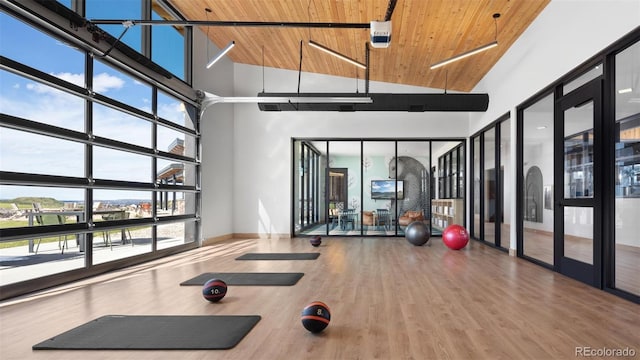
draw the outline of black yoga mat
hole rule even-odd
[[[204,273],[193,278],[183,282],[179,285],[185,286],[194,285],[198,285],[202,286],[207,281],[211,279],[216,278],[223,280],[228,285],[268,286],[294,286],[305,273]]]
[[[235,259],[236,260],[314,260],[319,257],[320,253],[247,253]]]
[[[33,350],[197,350],[230,349],[239,343],[262,317],[254,315],[226,316],[136,316],[108,315],[96,319],[33,346]]]

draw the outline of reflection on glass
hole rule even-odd
[[[593,264],[593,207],[564,207],[564,256],[576,260],[589,264]]]
[[[523,172],[520,176],[524,179],[524,190],[522,195],[523,213],[523,253],[527,256],[549,264],[553,264],[554,251],[553,246],[553,236],[554,232],[553,223],[553,208],[544,207],[543,188],[545,184],[552,184],[554,175],[553,168],[554,149],[553,142],[554,115],[553,94],[550,94],[523,111],[523,139],[522,143],[523,155]]]

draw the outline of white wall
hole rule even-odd
[[[490,96],[489,109],[483,113],[470,113],[469,120],[470,133],[476,132],[508,111],[513,111],[511,117],[515,119],[515,107],[528,98],[544,88],[640,25],[640,0],[552,0],[542,12],[475,88],[472,92],[488,92]]]
[[[467,133],[467,113],[454,113],[362,112],[261,112],[256,104],[236,104],[235,108],[234,161],[235,165],[234,176],[234,231],[238,233],[290,234],[291,185],[291,137],[311,137],[358,138],[381,137],[395,138],[410,137],[460,137]],[[356,79],[351,79],[303,73],[301,83],[301,92],[356,92]],[[262,90],[262,67],[235,64],[236,96],[254,96]],[[297,92],[298,71],[266,69],[265,78],[265,92]],[[369,92],[434,92],[429,89],[371,82]],[[364,92],[364,86],[361,82],[359,90]]]
[[[201,180],[202,190],[202,238],[205,240],[213,237],[227,235],[233,233],[232,211],[233,207],[233,190],[234,186],[233,177],[233,107],[229,106],[220,107],[214,105],[205,110],[201,123],[202,176]],[[209,69],[204,68],[208,60],[206,44],[207,40],[203,33],[195,28],[194,33],[194,46],[193,64],[194,78],[193,85],[194,89],[201,89],[222,96],[228,96],[233,95],[233,64],[226,56]],[[214,45],[210,44],[209,52],[212,56],[219,51]]]

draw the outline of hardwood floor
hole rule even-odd
[[[432,238],[426,246],[415,247],[402,238],[324,238],[320,248],[311,247],[307,238],[228,241],[46,291],[0,303],[0,359],[361,359],[575,359],[577,347],[617,349],[632,348],[640,358],[640,306],[520,259],[512,257],[474,241],[461,251],[448,250],[438,238]],[[262,315],[262,320],[234,349],[214,351],[33,351],[30,346],[105,314],[148,315],[229,315],[233,314]],[[218,304],[207,303],[202,297],[200,287],[182,287],[178,284],[202,272],[305,272],[304,277],[293,287],[230,286],[226,297]],[[314,335],[306,331],[300,323],[300,313],[305,304],[315,300],[324,301],[331,309],[331,323],[323,333]],[[235,257],[247,252],[317,252],[323,254],[314,261],[235,261]]]

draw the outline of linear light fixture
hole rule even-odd
[[[289,103],[287,102],[296,103],[373,103],[372,97],[362,97],[358,96],[354,97],[321,97],[317,96],[311,97],[271,97],[267,96],[257,97],[224,97],[208,94],[207,94],[202,104],[207,105],[218,103]]]
[[[618,94],[620,94],[629,93],[633,91],[632,88],[626,88],[618,90]]]
[[[201,114],[211,105],[219,103],[348,103],[352,104],[359,103],[373,103],[373,99],[369,96],[337,97],[328,96],[286,97],[267,96],[251,97],[226,97],[220,96],[201,90],[197,90],[196,95],[201,101]]]
[[[494,47],[498,45],[497,40],[477,48],[455,56],[437,63],[431,65],[430,69],[435,69],[465,58],[487,50]]]
[[[231,41],[225,48],[209,61],[205,68],[209,69],[212,66],[218,61],[228,52],[235,46],[235,41]]]
[[[495,36],[494,41],[479,47],[460,54],[445,60],[432,64],[430,68],[432,70],[446,65],[451,63],[482,52],[497,46],[498,45],[497,36],[498,29],[497,26],[497,19],[502,15],[499,13],[494,13],[492,16],[494,20],[495,28]]]
[[[325,52],[338,58],[342,60],[350,63],[363,69],[366,69],[366,65],[348,57],[331,49],[324,46],[311,40],[308,41],[309,45]]]

